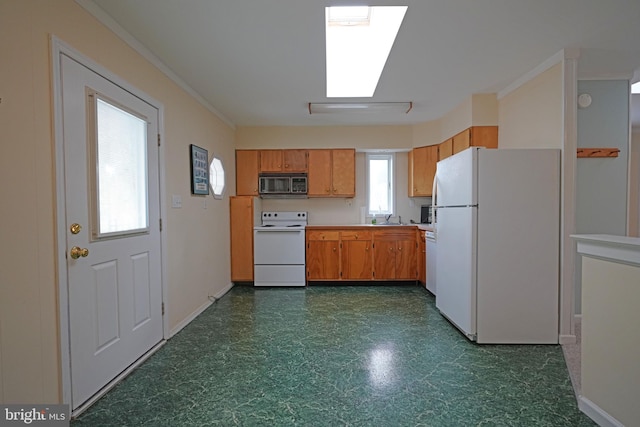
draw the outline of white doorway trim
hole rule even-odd
[[[62,403],[71,404],[70,339],[69,335],[68,276],[66,256],[66,240],[65,209],[66,201],[64,175],[64,151],[61,73],[61,57],[66,56],[73,59],[153,106],[158,110],[158,131],[161,141],[164,141],[164,105],[119,77],[59,39],[54,35],[50,35],[50,42],[52,65],[52,76],[54,127],[55,175],[55,206],[56,224],[55,229],[59,322],[60,363],[61,369]],[[162,299],[166,314],[168,309],[168,302],[166,245],[165,232],[160,231],[161,262]],[[160,218],[167,218],[166,209],[163,197],[165,193],[165,157],[164,142],[159,145],[159,176]],[[152,349],[154,351],[169,338],[169,326],[168,315],[163,315],[163,342]],[[105,388],[100,396],[133,369],[128,369]],[[76,415],[89,405],[84,405],[73,415]],[[139,364],[147,357],[149,353],[135,363]],[[97,400],[98,396],[87,403]]]

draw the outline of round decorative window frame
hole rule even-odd
[[[220,159],[215,156],[213,156],[209,166],[209,181],[212,192],[214,199],[222,199],[226,188],[226,183],[224,166],[221,159]],[[219,193],[216,192],[216,187],[218,187],[218,179],[220,175],[216,166],[216,160],[219,165],[221,172],[222,181],[221,185],[222,187]]]

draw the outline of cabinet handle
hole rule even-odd
[[[336,251],[336,247],[333,247],[333,251],[335,252]]]
[[[399,246],[398,251],[401,251],[402,249],[402,247],[400,247]]]
[[[287,164],[285,164],[285,168],[289,168],[290,166]]]
[[[389,250],[390,251],[392,251],[394,249],[390,247]]]

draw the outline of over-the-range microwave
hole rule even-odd
[[[259,177],[259,193],[262,198],[307,198],[307,178],[306,174],[302,173],[300,174],[261,174]]]

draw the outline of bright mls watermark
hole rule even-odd
[[[9,426],[30,425],[46,427],[68,427],[70,424],[70,416],[69,405],[64,404],[58,405],[38,405],[28,404],[26,405],[12,404],[10,405],[0,405],[0,427]]]

